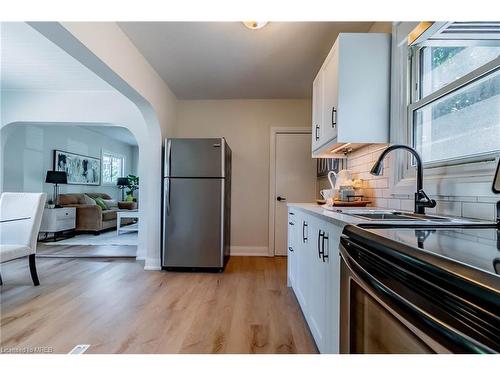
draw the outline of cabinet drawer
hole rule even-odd
[[[61,209],[56,211],[56,220],[58,221],[70,219],[74,219],[76,215],[75,214],[76,210],[74,209]]]
[[[74,229],[75,227],[75,220],[70,218],[70,219],[59,220],[57,221],[57,225],[55,230],[60,231]]]

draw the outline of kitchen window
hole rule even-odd
[[[409,141],[422,156],[425,167],[440,167],[494,159],[500,152],[500,23],[471,23],[458,22],[436,24],[431,27],[432,34],[427,33],[424,40],[418,40],[409,47],[410,69],[410,85],[408,113]]]
[[[447,23],[424,40],[410,46],[411,86],[408,113],[409,134],[411,142],[421,155],[426,167],[433,167],[491,159],[500,152],[500,67],[500,23],[461,23]]]
[[[118,177],[122,177],[124,174],[124,157],[120,155],[103,151],[102,156],[102,178],[103,184],[112,185],[116,185]]]

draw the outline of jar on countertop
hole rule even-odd
[[[350,199],[351,196],[352,198],[355,194],[355,191],[352,185],[348,185],[344,186],[340,186],[339,193],[339,200],[342,201],[349,201]]]

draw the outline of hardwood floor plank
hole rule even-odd
[[[318,353],[293,293],[286,285],[286,258],[248,257],[232,257],[224,273],[145,272],[141,263],[125,259],[83,259],[39,258],[37,262],[41,283],[39,287],[32,286],[26,261],[22,259],[2,264],[1,270],[4,281],[0,294],[0,347],[52,347],[55,353],[68,353],[76,344],[90,344],[87,353]]]

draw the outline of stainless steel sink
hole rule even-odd
[[[448,218],[426,215],[422,215],[410,213],[406,213],[394,211],[395,212],[381,212],[359,213],[346,213],[351,216],[359,217],[370,220],[383,221],[423,221],[444,222],[448,222],[452,220]]]
[[[416,227],[452,227],[456,228],[469,227],[494,227],[498,226],[495,222],[482,220],[458,217],[449,217],[433,215],[424,215],[389,209],[372,209],[366,208],[360,209],[333,207],[325,207],[326,210],[333,211],[338,213],[356,218],[363,219],[363,222],[355,223],[355,225],[368,228],[383,227]]]
[[[398,221],[402,220],[407,221],[420,221],[424,219],[414,217],[396,212],[394,213],[372,213],[346,214],[351,216],[358,217],[370,220],[383,221]]]

